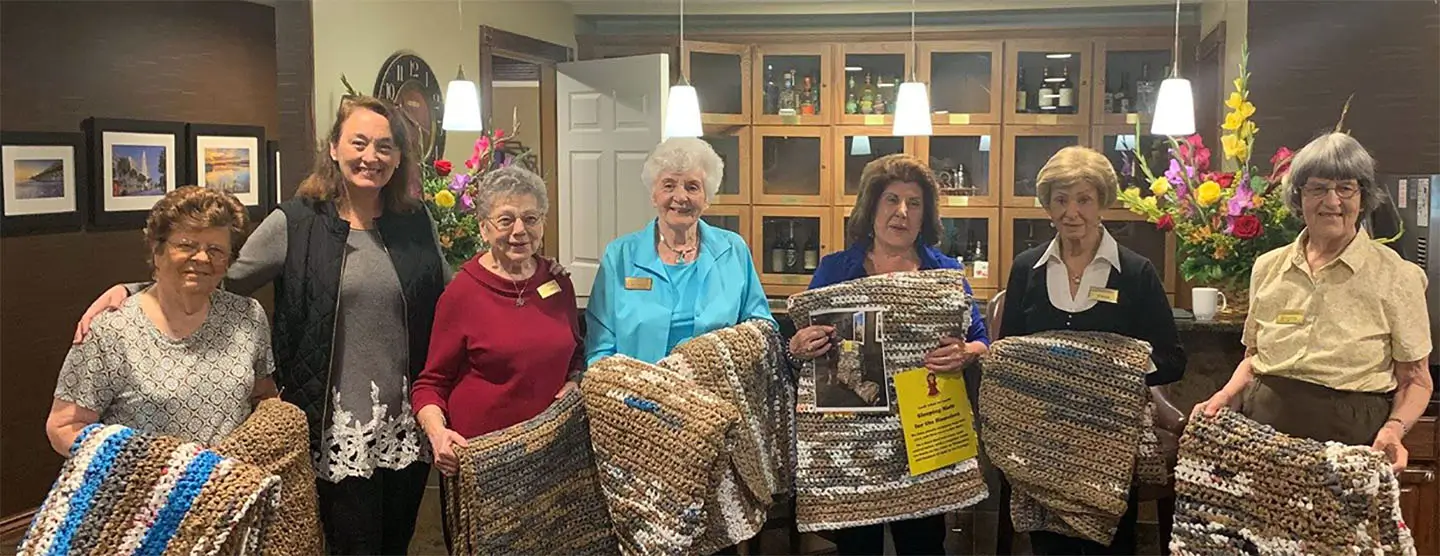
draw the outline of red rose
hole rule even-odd
[[[438,176],[443,177],[448,176],[452,170],[452,163],[447,160],[440,159],[435,161],[433,164]]]
[[[1223,188],[1227,189],[1232,187],[1235,177],[1233,173],[1226,173],[1215,176],[1215,182]]]
[[[1164,214],[1155,223],[1157,229],[1163,232],[1168,232],[1174,229],[1175,225],[1172,216],[1168,214]]]
[[[1231,234],[1240,239],[1252,239],[1261,235],[1262,231],[1262,224],[1259,218],[1251,214],[1246,214],[1236,218],[1232,226]]]

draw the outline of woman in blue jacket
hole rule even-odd
[[[756,318],[774,321],[747,246],[738,234],[703,223],[701,216],[720,187],[724,163],[706,141],[692,138],[673,138],[661,143],[648,157],[642,169],[642,180],[650,187],[652,203],[659,214],[645,228],[611,241],[603,257],[586,311],[587,329],[586,338],[587,364],[617,353],[652,363],[666,356],[678,344],[689,338]]]
[[[864,168],[860,181],[861,191],[852,212],[852,220],[846,232],[852,247],[822,258],[808,288],[813,289],[873,275],[920,270],[963,268],[959,262],[935,249],[942,229],[938,209],[938,188],[933,173],[922,161],[912,155],[896,154],[876,159]],[[925,366],[936,373],[960,373],[963,367],[987,351],[990,341],[979,306],[971,305],[972,322],[963,339],[942,337],[936,348],[927,354]],[[944,514],[890,523],[896,554],[943,554],[945,533]],[[884,523],[837,530],[835,540],[839,554],[881,554],[884,549]],[[810,360],[824,354],[835,345],[833,326],[813,325],[797,331],[790,341],[790,352],[796,360]],[[967,280],[962,286],[967,293],[973,293]]]

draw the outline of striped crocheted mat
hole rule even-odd
[[[1413,538],[1401,515],[1398,482],[1385,457],[1366,446],[1350,446],[1333,442],[1321,442],[1285,435],[1227,408],[1214,418],[1191,418],[1182,438],[1176,475],[1177,500],[1170,550],[1176,554],[1213,555],[1246,554],[1416,554]]]
[[[572,392],[529,421],[469,440],[468,447],[456,447],[461,473],[445,479],[445,509],[455,554],[615,554],[617,547],[591,451],[589,426],[579,392]]]
[[[1151,350],[1147,343],[1109,333],[1058,331],[1004,339],[994,343],[984,358],[978,410],[982,443],[990,460],[1004,472],[1012,487],[1012,517],[1016,531],[1049,531],[1109,545],[1126,508],[1137,459],[1149,421],[1146,406],[1150,398],[1144,382]]]
[[[83,430],[19,548],[21,554],[51,555],[60,554],[260,554],[264,531],[274,516],[280,493],[280,479],[258,467],[221,456],[197,443],[186,443],[174,438],[145,435],[124,426],[93,424]]]
[[[970,324],[970,297],[963,290],[963,271],[933,270],[868,277],[796,294],[788,299],[789,312],[798,328],[810,325],[813,313],[835,309],[883,309],[883,362],[885,387],[890,411],[877,413],[814,413],[817,393],[814,362],[807,363],[799,376],[797,424],[796,507],[797,528],[802,532],[837,529],[940,514],[972,506],[989,495],[976,458],[923,475],[911,477],[904,438],[894,396],[893,375],[923,365],[924,356],[945,336],[962,338]]]

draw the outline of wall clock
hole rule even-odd
[[[432,162],[444,155],[445,133],[441,126],[443,115],[443,100],[440,83],[427,63],[414,53],[400,51],[388,58],[382,66],[375,83],[374,96],[391,101],[408,115],[416,125],[419,135],[416,139],[425,162]]]

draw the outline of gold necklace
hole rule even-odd
[[[510,273],[503,268],[497,260],[492,262],[493,266],[492,268],[499,273],[503,273],[512,283],[512,286],[516,288],[516,293],[515,308],[523,307],[526,303],[524,296],[526,290],[529,282],[534,276],[534,274],[526,278],[522,284],[514,279]],[[523,263],[522,265],[522,274],[523,272]],[[536,271],[538,274],[538,267]]]
[[[657,233],[660,237],[661,243],[663,245],[673,253],[677,255],[678,263],[686,263],[686,255],[691,255],[691,261],[694,261],[693,253],[697,250],[698,244],[698,232],[696,245],[692,245],[684,249],[678,248],[671,244],[671,243],[657,228]]]

